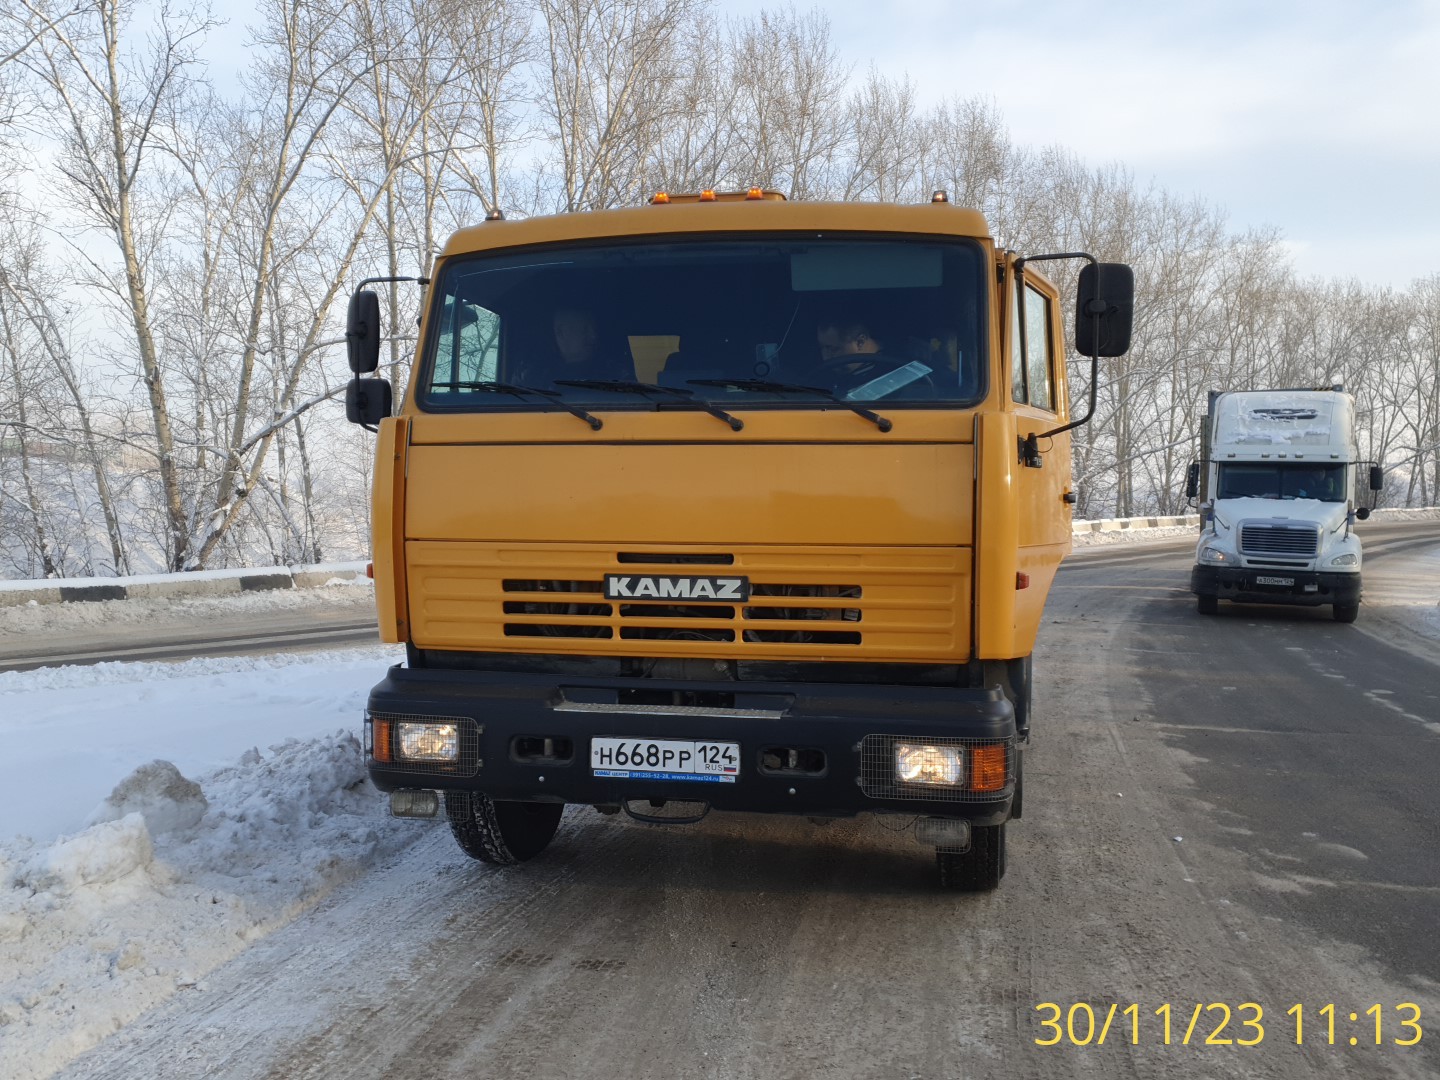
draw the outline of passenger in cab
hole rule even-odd
[[[600,322],[589,309],[578,307],[562,307],[554,311],[551,322],[555,353],[554,357],[523,365],[518,382],[543,388],[558,380],[610,380],[631,381],[635,379],[634,363],[627,349],[611,348],[601,329]]]

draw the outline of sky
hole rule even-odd
[[[1200,198],[1227,211],[1233,231],[1272,226],[1282,231],[1297,273],[1405,289],[1414,279],[1440,272],[1440,10],[1440,0],[1208,0],[1064,2],[1057,0],[988,0],[984,4],[940,0],[828,0],[823,4],[838,50],[859,76],[872,64],[890,78],[909,75],[924,106],[950,98],[993,99],[1018,146],[1064,146],[1093,167],[1122,163],[1142,187],[1153,183],[1175,195]],[[233,46],[253,10],[253,0],[215,0],[215,14],[231,23],[215,42],[216,75],[244,54]],[[716,0],[715,13],[742,16],[782,5],[762,0]]]
[[[1120,162],[1143,184],[1151,181],[1177,195],[1197,196],[1228,211],[1235,231],[1270,225],[1282,230],[1299,273],[1405,287],[1415,278],[1440,272],[1440,17],[1440,0],[1379,0],[1371,3],[1295,0],[1072,4],[1041,0],[942,5],[893,0],[884,19],[849,1],[827,6],[841,48],[889,74],[908,72],[926,104],[952,96],[992,96],[1018,145],[1063,145],[1094,166]]]

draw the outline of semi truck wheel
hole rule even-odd
[[[1197,605],[1199,613],[1206,615],[1213,615],[1218,614],[1218,606],[1219,602],[1217,597],[1206,595],[1199,595],[1197,599]]]
[[[1335,604],[1332,608],[1333,620],[1344,623],[1352,623],[1357,620],[1359,609],[1359,604]]]
[[[961,853],[936,851],[936,859],[940,886],[945,889],[971,892],[988,891],[996,888],[1005,872],[1005,824],[993,826],[978,826],[971,829],[971,845],[968,851]]]
[[[447,791],[445,795],[445,810],[454,836],[461,849],[472,858],[495,865],[511,865],[531,859],[545,849],[557,831],[564,809],[564,804],[498,801],[480,793]]]

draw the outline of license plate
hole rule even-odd
[[[591,739],[591,770],[596,777],[612,778],[720,783],[735,783],[738,775],[740,752],[739,743],[727,742],[602,737]]]
[[[1261,585],[1278,586],[1293,586],[1296,579],[1289,577],[1257,576],[1255,580],[1257,584]]]

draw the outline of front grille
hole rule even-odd
[[[582,594],[583,602],[556,602],[552,600],[508,600],[503,603],[504,613],[553,617],[542,622],[506,623],[504,635],[514,637],[612,638],[612,626],[599,624],[617,620],[621,640],[744,642],[780,644],[862,645],[860,630],[831,628],[837,623],[860,623],[863,617],[861,607],[833,603],[839,600],[862,600],[864,588],[857,584],[752,582],[750,599],[738,612],[734,606],[703,603],[682,604],[629,600],[620,603],[594,602],[603,592],[602,581],[579,579],[505,578],[501,589],[508,594],[563,593]],[[646,560],[650,566],[703,565],[733,565],[732,555],[650,554]],[[620,552],[616,560],[631,565],[642,563],[640,553]],[[747,623],[762,622],[764,627],[750,628]]]
[[[949,662],[968,655],[972,556],[968,548],[797,547],[747,546],[721,552],[710,546],[639,552],[617,545],[407,541],[407,602],[413,643],[424,649],[465,650],[750,659],[792,658]],[[749,586],[734,597],[685,595],[606,597],[605,580],[616,574],[632,577],[743,578]]]
[[[1241,527],[1240,548],[1243,555],[1276,555],[1296,557],[1313,557],[1318,549],[1318,531],[1310,526],[1272,525],[1245,525]]]
[[[860,788],[867,797],[886,800],[970,802],[990,801],[1008,796],[1013,792],[1015,776],[1015,748],[1013,739],[1006,740],[1005,786],[1000,790],[977,792],[971,790],[973,759],[967,749],[981,745],[994,746],[999,740],[971,738],[923,738],[892,735],[871,734],[864,737],[861,744]],[[895,768],[895,745],[902,742],[964,749],[965,773],[961,785],[955,787],[906,783],[897,778]]]

